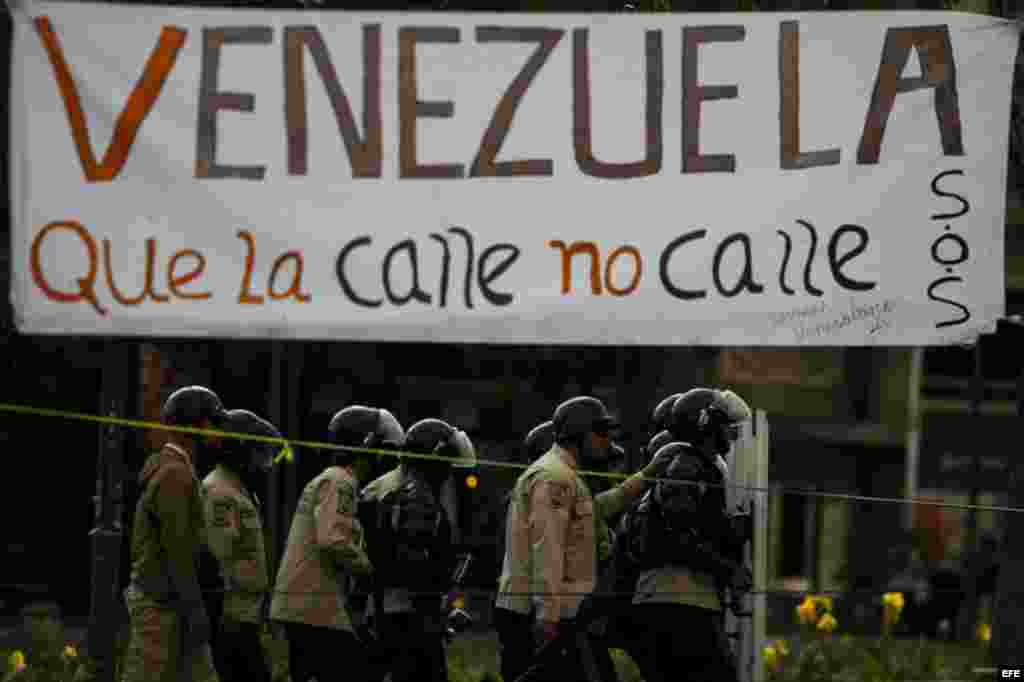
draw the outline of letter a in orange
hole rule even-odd
[[[46,16],[35,18],[34,24],[50,59],[65,105],[71,131],[87,182],[110,181],[119,175],[125,163],[140,126],[154,105],[185,41],[187,30],[175,27],[163,27],[156,47],[149,57],[140,80],[135,85],[124,108],[118,117],[110,144],[101,162],[97,162],[90,140],[89,131],[73,76],[63,54],[59,41]]]

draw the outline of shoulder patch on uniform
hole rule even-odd
[[[220,498],[212,500],[212,512],[211,525],[218,527],[225,527],[229,525],[229,518],[234,508],[234,502],[227,498]]]
[[[552,508],[560,509],[568,506],[571,500],[572,496],[570,485],[566,482],[558,480],[542,481],[538,484],[546,487],[547,495]]]
[[[337,511],[341,514],[353,514],[355,507],[355,493],[352,485],[347,482],[339,482],[336,484],[337,500]]]

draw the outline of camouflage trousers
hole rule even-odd
[[[124,592],[130,620],[130,634],[128,646],[124,656],[121,682],[220,682],[214,666],[210,645],[206,644],[190,652],[184,652],[182,620],[177,610],[148,598],[130,587]]]

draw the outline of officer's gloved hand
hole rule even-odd
[[[535,650],[539,650],[549,643],[557,638],[559,634],[559,623],[548,621],[537,621],[534,625],[534,646]]]
[[[211,624],[203,606],[200,604],[189,609],[186,614],[184,620],[185,632],[184,643],[187,651],[192,651],[210,642],[212,631]]]

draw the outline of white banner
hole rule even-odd
[[[40,2],[17,24],[11,102],[13,238],[12,294],[19,328],[24,333],[250,337],[546,344],[887,345],[960,343],[992,328],[1004,311],[1004,214],[1011,79],[1018,38],[1014,24],[978,14],[899,12],[601,15],[423,14],[184,9]]]

